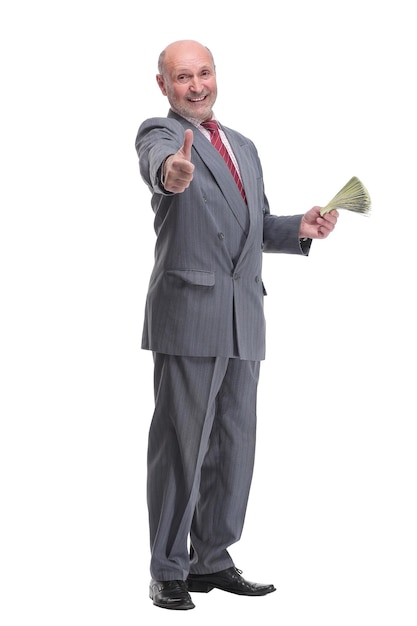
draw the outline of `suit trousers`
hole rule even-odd
[[[227,549],[239,539],[243,528],[254,465],[256,430],[256,402],[260,363],[233,358],[215,357],[186,357],[154,353],[154,374],[155,408],[149,432],[147,492],[151,551],[151,576],[158,580],[185,580],[189,572],[197,574],[216,572],[234,566]]]

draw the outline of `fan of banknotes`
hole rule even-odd
[[[323,215],[335,209],[343,209],[358,213],[367,214],[370,212],[371,206],[371,202],[369,194],[363,183],[358,178],[354,176],[346,184],[334,197],[328,204],[321,209],[320,214]]]

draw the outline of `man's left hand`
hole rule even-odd
[[[300,238],[323,239],[327,237],[335,228],[339,215],[338,210],[333,210],[323,216],[320,215],[320,211],[322,207],[315,206],[305,213],[301,221],[299,234]]]

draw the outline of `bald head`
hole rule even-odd
[[[170,56],[187,56],[193,54],[197,55],[200,54],[209,54],[214,69],[215,67],[213,57],[210,50],[205,46],[194,40],[179,40],[170,44],[160,53],[158,61],[158,71],[160,74],[164,74],[165,64],[169,62]]]
[[[217,87],[214,61],[211,51],[205,46],[194,40],[180,40],[170,44],[161,52],[158,62],[159,73],[156,77],[159,86],[163,95],[167,96],[171,109],[186,119],[195,120],[199,122],[212,118],[212,108],[217,97]]]

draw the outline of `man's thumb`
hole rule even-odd
[[[190,128],[185,131],[184,139],[184,143],[182,149],[183,155],[186,160],[191,161],[191,149],[193,142],[193,132]]]

